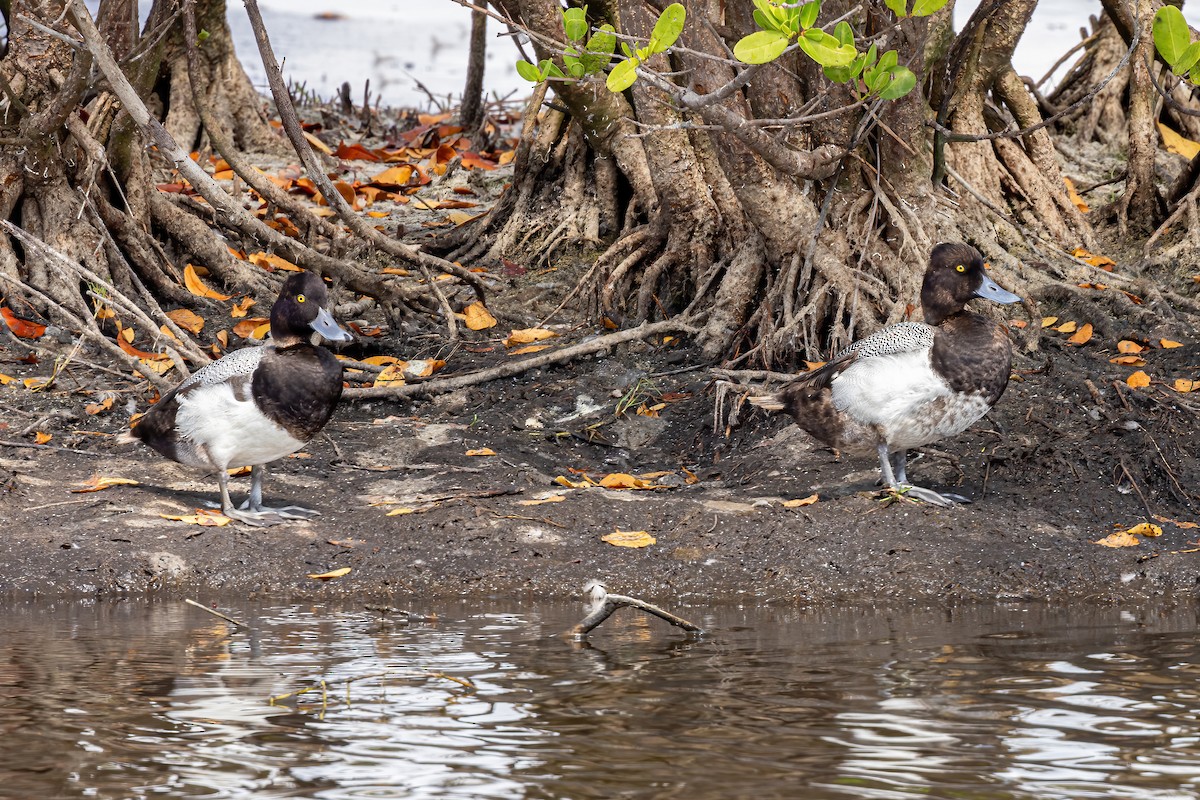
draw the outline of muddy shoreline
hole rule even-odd
[[[1200,580],[1194,510],[1175,488],[1194,489],[1196,415],[1171,407],[1167,388],[1121,391],[1104,343],[1075,349],[1050,341],[1043,352],[1017,355],[1016,379],[995,410],[971,430],[914,462],[912,478],[976,498],[973,504],[949,510],[880,498],[871,461],[839,458],[780,418],[747,413],[729,435],[713,431],[712,375],[685,350],[639,343],[613,354],[456,392],[435,401],[346,403],[302,457],[284,459],[267,474],[266,501],[303,503],[323,511],[311,521],[266,528],[196,526],[160,516],[187,514],[216,493],[214,480],[131,445],[115,445],[125,414],[79,415],[51,444],[89,452],[0,446],[0,517],[3,521],[0,595],[49,598],[157,595],[170,597],[351,598],[408,605],[415,599],[499,597],[574,599],[588,579],[603,578],[611,590],[681,606],[710,603],[799,604],[854,602],[897,604],[1041,600],[1115,603],[1146,598],[1194,599]],[[608,473],[655,474],[656,489],[565,488],[554,480],[580,481],[584,472],[596,480]],[[1092,542],[1155,516],[1164,533],[1135,547],[1111,549]],[[666,403],[656,417],[613,410],[640,382]],[[1183,374],[1197,358],[1195,345],[1156,353],[1156,375]],[[647,531],[656,543],[637,549],[613,546],[600,537],[617,530]],[[140,481],[94,493],[72,493],[97,475]],[[39,402],[80,408],[87,398],[64,391]],[[788,509],[782,502],[815,494],[817,503]],[[345,567],[351,572],[328,581],[307,577]],[[8,386],[0,400],[11,409],[17,388]],[[247,478],[233,480],[235,496],[246,490]],[[495,456],[465,455],[485,447]]]

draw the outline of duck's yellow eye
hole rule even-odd
[[[955,266],[955,268],[957,272],[962,273],[966,271],[966,267],[964,265],[960,264]]]
[[[296,299],[298,303],[304,303],[306,300],[305,296],[302,294],[296,296]],[[961,268],[960,266],[960,270],[961,272]]]

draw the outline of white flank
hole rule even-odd
[[[239,401],[228,383],[217,383],[195,389],[180,398],[176,421],[179,436],[194,443],[210,456],[211,464],[197,464],[217,469],[265,464],[299,450],[304,444],[268,418],[257,407],[252,400]]]
[[[963,431],[987,412],[989,406],[980,395],[958,396],[932,368],[930,349],[879,356],[856,362],[832,381],[833,405],[860,423],[878,427],[893,451],[920,446]]]

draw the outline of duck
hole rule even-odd
[[[1002,304],[1018,303],[1023,298],[1001,287],[988,275],[980,252],[964,242],[939,243],[932,249],[920,292],[925,323],[908,321],[890,325],[850,345],[821,367],[793,378],[776,391],[749,397],[750,403],[766,410],[789,413],[799,427],[826,446],[855,455],[878,455],[882,483],[894,493],[944,507],[969,502],[968,498],[913,485],[907,477],[907,451],[959,434],[985,415],[1003,395],[1011,372],[1012,348],[1005,327],[965,307],[975,297]]]
[[[122,441],[139,441],[171,460],[217,473],[221,512],[232,519],[253,526],[276,525],[288,519],[307,519],[320,513],[297,505],[273,508],[263,505],[262,490],[266,464],[298,451],[326,425],[343,393],[342,366],[327,348],[312,343],[314,332],[329,342],[350,342],[353,337],[334,320],[324,280],[311,272],[297,272],[286,279],[270,311],[270,338],[264,345],[235,350],[200,369],[162,397],[136,421]],[[251,466],[250,497],[236,509],[229,494],[228,469]]]

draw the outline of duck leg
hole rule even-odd
[[[306,519],[320,515],[318,511],[298,506],[286,506],[277,508],[267,507],[262,504],[262,486],[265,469],[264,465],[256,465],[251,467],[251,491],[247,500],[239,509],[244,510],[249,510],[256,513],[271,514],[283,519]]]
[[[906,473],[906,451],[901,451],[891,454],[886,444],[880,444],[877,449],[879,455],[881,471],[885,483],[895,493],[944,507],[952,507],[958,502],[971,502],[956,495],[944,495],[931,490],[908,483]]]
[[[227,470],[222,468],[217,471],[220,493],[220,507],[222,514],[234,520],[256,527],[263,527],[281,523],[284,518],[268,509],[257,509],[247,510],[248,502],[240,508],[235,508],[229,494]]]

